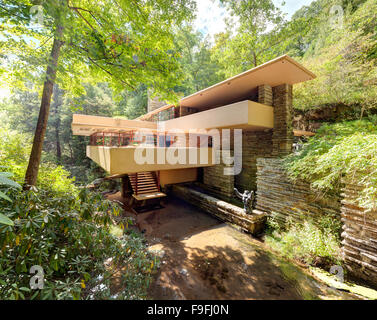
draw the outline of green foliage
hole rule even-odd
[[[203,36],[200,32],[193,30],[193,26],[187,25],[189,26],[182,26],[176,31],[174,40],[176,48],[180,53],[179,62],[182,67],[183,73],[183,78],[181,84],[175,87],[174,90],[181,95],[187,96],[223,80],[225,79],[219,70],[221,67],[212,55],[211,46],[208,38],[203,38]]]
[[[35,18],[31,9],[33,5],[30,1],[7,0],[0,3],[0,16],[3,32],[0,40],[1,54],[8,63],[2,65],[1,71],[5,74],[9,82],[16,87],[22,88],[25,79],[32,80],[35,84],[44,82],[44,74],[53,39],[59,26],[63,28],[63,34],[59,40],[63,41],[58,68],[57,82],[60,87],[74,96],[79,96],[85,93],[82,83],[109,82],[114,90],[121,92],[125,88],[134,90],[141,82],[152,88],[167,100],[177,100],[172,88],[179,81],[180,67],[176,60],[178,56],[173,45],[172,26],[179,25],[193,17],[192,12],[195,8],[195,3],[190,0],[102,1],[100,6],[92,1],[86,0],[45,0],[40,3],[43,26],[35,27],[32,23]]]
[[[3,128],[0,128],[0,166],[4,167],[6,170],[12,172],[14,178],[18,183],[22,184],[24,176],[26,171],[28,158],[30,150],[30,145],[31,141],[30,136],[24,134],[20,134],[15,131]],[[38,178],[38,186],[42,188],[48,188],[61,193],[69,193],[74,192],[78,189],[71,183],[75,180],[69,177],[70,173],[61,167],[49,162],[44,162],[41,166]]]
[[[141,238],[127,228],[121,237],[112,236],[111,231],[114,227],[111,217],[118,215],[119,209],[97,194],[93,194],[84,189],[75,194],[66,193],[58,194],[48,190],[34,190],[26,192],[12,192],[13,203],[0,201],[5,214],[14,221],[14,226],[0,226],[0,245],[2,252],[0,259],[0,299],[110,299],[114,293],[110,291],[112,277],[122,269],[121,290],[115,298],[122,299],[138,299],[146,297],[146,291],[155,262],[146,251]],[[44,271],[44,288],[40,290],[29,290],[30,270],[33,265],[41,265]]]
[[[140,299],[146,297],[146,290],[151,280],[151,274],[157,262],[146,251],[142,238],[128,229],[128,219],[125,230],[122,222],[115,225],[113,217],[119,215],[119,208],[101,196],[73,185],[73,179],[68,179],[68,172],[61,167],[44,161],[41,167],[38,183],[38,189],[33,188],[29,191],[20,191],[20,186],[10,179],[11,173],[0,173],[0,192],[5,196],[0,198],[0,251],[0,299]],[[0,129],[0,164],[4,169],[13,172],[16,180],[22,181],[27,162],[27,157],[30,147],[29,136],[6,129]],[[35,264],[43,267],[45,279],[43,290],[31,290],[29,286],[30,277],[29,270]],[[111,287],[111,282],[122,269],[120,280],[116,290]],[[114,296],[114,290],[119,294]]]
[[[329,12],[329,8],[318,14],[319,23],[314,25],[305,39],[308,48],[303,57],[302,63],[317,75],[317,79],[297,85],[295,89],[294,107],[298,109],[309,109],[323,105],[359,106],[359,113],[356,117],[362,117],[366,109],[376,108],[377,104],[377,88],[374,84],[377,74],[377,68],[376,59],[370,59],[377,46],[375,17],[377,13],[377,5],[375,1],[370,0],[359,3],[349,13],[346,9],[342,27],[332,28],[330,18],[323,13]]]
[[[141,83],[134,91],[124,91],[117,97],[116,108],[115,112],[113,112],[113,116],[122,117],[129,119],[134,119],[138,117],[147,113],[148,97],[147,87]]]
[[[21,186],[15,182],[13,180],[9,179],[13,174],[8,172],[0,172],[0,198],[10,202],[12,202],[12,199],[5,193],[8,191],[10,187],[11,188],[21,189]],[[14,225],[12,220],[11,220],[6,216],[4,214],[0,213],[0,224],[12,226]],[[2,190],[3,188],[7,188],[8,190]]]
[[[213,59],[222,67],[218,74],[225,74],[225,77],[230,77],[256,66],[276,57],[276,51],[271,49],[284,41],[286,34],[281,33],[286,31],[283,27],[285,22],[282,12],[271,0],[256,1],[256,0],[237,1],[227,0],[221,0],[220,2],[227,7],[232,16],[238,19],[237,28],[232,20],[228,21],[226,33],[216,36],[216,43],[213,49]]]
[[[288,156],[285,164],[289,174],[293,180],[300,179],[311,183],[312,187],[322,192],[333,193],[339,194],[343,177],[350,179],[357,179],[359,183],[364,186],[364,190],[358,200],[360,205],[368,209],[375,209],[377,204],[377,119],[375,116],[368,119],[323,125],[314,137],[310,138],[299,153]]]
[[[341,224],[339,220],[331,216],[322,216],[316,222],[306,218],[304,223],[296,223],[289,221],[283,230],[272,216],[268,220],[268,231],[265,239],[267,244],[271,246],[275,250],[280,252],[283,256],[303,262],[310,265],[316,263],[317,258],[322,258],[328,264],[339,264],[341,260],[340,251],[340,234]]]
[[[5,225],[12,226],[14,225],[13,221],[6,216],[0,213],[0,225]]]

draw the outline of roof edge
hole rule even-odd
[[[306,68],[301,64],[289,56],[286,54],[266,62],[258,66],[243,72],[211,86],[196,92],[188,96],[184,97],[178,102],[181,103],[190,98],[201,94],[207,91],[215,88],[219,86],[223,85],[236,79],[238,79],[264,68],[268,66],[283,60],[286,60],[293,64],[309,75],[313,79],[309,79],[312,80],[318,77],[315,74]],[[169,104],[171,105],[166,105],[145,114],[135,119],[136,120],[143,120],[145,117],[153,115],[174,106],[175,105]]]

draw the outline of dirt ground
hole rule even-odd
[[[149,299],[166,300],[196,299],[209,300],[234,299],[290,299],[351,299],[351,297],[316,281],[304,270],[277,257],[265,249],[264,245],[259,241],[229,225],[220,221],[179,199],[169,198],[162,209],[152,211],[137,215],[125,213],[136,218],[138,229],[144,233],[149,245],[149,250],[160,256],[162,261],[161,266],[149,291]],[[115,194],[108,198],[120,200],[120,194]]]

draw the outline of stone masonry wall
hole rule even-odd
[[[220,164],[210,167],[205,167],[203,170],[203,182],[206,188],[211,192],[217,195],[224,200],[228,200],[233,197],[234,191],[234,175],[224,175],[224,169],[227,167],[231,167],[223,163],[223,158],[228,159],[231,155],[231,151],[226,151],[216,150],[216,157],[219,157],[220,161]]]
[[[302,222],[304,218],[309,216],[313,217],[323,214],[331,214],[340,218],[340,198],[336,197],[319,197],[316,193],[312,191],[309,184],[303,182],[293,183],[288,177],[285,171],[282,167],[282,160],[274,158],[259,158],[257,161],[257,194],[256,209],[273,215],[280,224],[284,225],[289,217],[291,220]]]
[[[258,87],[258,102],[265,105],[272,106],[273,104],[273,96],[272,87],[268,85],[262,85]]]
[[[234,185],[242,192],[245,190],[257,190],[256,176],[257,170],[256,159],[260,157],[268,157],[272,156],[277,157],[291,153],[293,141],[292,116],[292,85],[284,84],[273,88],[268,85],[262,85],[258,87],[258,102],[274,107],[274,129],[266,132],[254,131],[243,131],[242,142],[242,172],[233,179],[229,177],[224,177],[222,165],[204,169],[204,183],[212,191],[216,191],[219,196],[227,199],[233,197],[234,193],[233,191]],[[231,148],[234,149],[232,144],[233,138],[231,136]]]
[[[148,112],[154,111],[155,110],[166,105],[166,103],[165,102],[160,100],[158,96],[153,98],[151,96],[151,92],[152,91],[148,90]]]
[[[232,223],[238,225],[244,230],[254,235],[257,235],[263,232],[266,218],[265,214],[259,214],[255,213],[251,215],[246,214],[243,209],[203,193],[192,189],[183,185],[173,185],[173,191],[174,195],[193,205],[198,207],[206,212],[211,214],[223,221]]]
[[[363,188],[356,182],[347,181],[343,190],[343,195],[341,214],[343,224],[342,243],[342,252],[345,265],[349,273],[366,281],[376,287],[377,285],[377,210],[368,212],[357,204],[357,199]]]
[[[304,182],[293,183],[287,176],[280,159],[274,158],[258,158],[257,163],[257,193],[256,210],[272,215],[280,225],[284,226],[288,219],[298,222],[302,222],[309,217],[317,217],[324,214],[330,214],[341,220],[343,224],[342,241],[342,255],[345,266],[349,274],[360,279],[377,288],[377,210],[368,211],[357,204],[357,199],[364,188],[356,182],[343,181],[343,193],[338,197],[318,197],[316,193],[311,190],[310,185]]]
[[[257,158],[262,157],[270,157],[272,150],[272,131],[265,132],[261,132],[243,131],[242,162],[242,171],[239,175],[235,177],[235,184],[241,193],[245,190],[256,190],[257,188],[256,178],[257,170]]]
[[[292,102],[292,98],[293,92],[292,85],[285,84],[273,88],[273,96],[274,118],[273,143],[273,156],[282,156],[290,154],[292,151],[293,140],[292,115],[293,111]]]

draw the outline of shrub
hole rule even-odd
[[[325,124],[320,128],[315,137],[312,137],[298,154],[291,155],[286,158],[285,165],[290,177],[294,180],[300,179],[309,182],[314,189],[326,193],[340,193],[341,183],[343,177],[356,177],[360,183],[365,187],[358,200],[361,206],[371,210],[376,209],[377,203],[377,117],[375,116],[364,120],[352,121],[333,124]]]
[[[4,128],[0,128],[0,166],[6,171],[12,172],[14,179],[22,185],[27,167],[31,148],[31,140],[29,136]],[[43,189],[48,189],[62,193],[66,192],[71,193],[77,193],[77,189],[73,183],[75,178],[69,178],[70,173],[62,167],[49,162],[43,162],[40,166],[37,184]]]
[[[317,263],[319,257],[327,264],[339,264],[341,260],[340,251],[340,231],[341,225],[339,221],[333,217],[322,216],[317,223],[309,219],[302,223],[288,222],[286,228],[282,229],[272,216],[268,222],[268,231],[266,235],[266,243],[286,257],[300,261],[310,265]]]
[[[12,175],[12,173],[4,172],[0,172],[0,198],[7,201],[12,202],[12,199],[7,196],[6,194],[6,190],[1,190],[4,188],[12,188],[21,189],[21,186],[13,181],[13,180],[9,179]],[[14,225],[13,221],[6,216],[4,214],[0,213],[0,225],[8,225],[12,226]]]
[[[0,222],[0,299],[139,299],[146,298],[146,293],[156,261],[147,251],[141,236],[128,229],[128,219],[125,230],[122,223],[115,225],[113,217],[119,214],[119,208],[111,202],[106,200],[100,195],[75,186],[64,168],[44,161],[40,167],[37,184],[38,188],[22,192],[17,184],[9,185],[11,173],[0,173],[7,186],[0,182],[0,205],[1,211]],[[11,171],[15,180],[22,184],[27,165],[30,151],[30,137],[17,132],[0,128],[0,165],[4,171]],[[42,266],[44,274],[44,287],[40,290],[32,290],[30,286],[30,269],[34,266]],[[117,295],[111,290],[114,277],[118,279],[116,286]]]
[[[113,275],[120,272],[121,276],[120,292],[116,299],[140,299],[146,297],[146,291],[156,262],[147,252],[142,238],[126,228],[122,237],[116,237],[110,232],[113,227],[111,216],[119,214],[118,208],[98,194],[93,194],[84,189],[80,190],[77,195],[66,193],[62,194],[47,190],[34,189],[24,192],[9,190],[7,195],[13,199],[12,203],[4,199],[0,200],[0,206],[4,214],[14,222],[14,226],[0,224],[0,299],[110,299],[110,286]],[[35,291],[30,289],[29,283],[31,275],[29,273],[30,267],[40,265],[44,271],[44,289]]]

